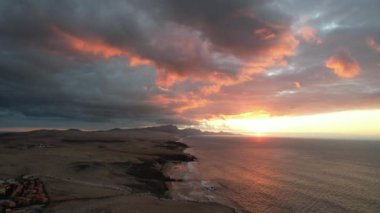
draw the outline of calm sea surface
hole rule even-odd
[[[278,138],[265,138],[234,136],[204,136],[186,138],[181,141],[191,146],[185,151],[196,156],[198,161],[174,166],[170,172],[172,177],[184,179],[184,182],[172,183],[172,198],[177,199],[220,202],[232,206],[242,212],[380,212],[380,141],[370,141],[302,139]]]

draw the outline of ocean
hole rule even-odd
[[[197,161],[175,165],[169,172],[171,177],[184,180],[180,182],[173,182],[171,186],[171,195],[173,199],[198,201],[203,202],[217,202],[233,207],[240,212],[380,212],[380,141],[350,140],[304,139],[237,136],[199,136],[185,138],[181,140],[191,147],[185,151],[197,157]]]

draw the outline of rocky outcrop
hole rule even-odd
[[[44,187],[43,182],[38,178],[31,176],[23,176],[23,177],[15,179],[0,180],[0,213],[17,212],[40,212],[49,201],[49,199]]]

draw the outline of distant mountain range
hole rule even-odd
[[[234,135],[236,134],[225,132],[216,132],[202,131],[198,129],[192,128],[179,129],[177,126],[173,125],[163,125],[165,126],[160,126],[141,128],[136,130],[144,130],[157,131],[170,133],[177,134],[185,136],[196,135]]]
[[[117,128],[112,129],[108,130],[96,131],[88,131],[91,132],[111,132],[138,131],[148,131],[161,132],[180,135],[183,136],[205,135],[234,135],[236,134],[221,131],[221,132],[202,131],[198,129],[192,128],[179,129],[177,126],[173,125],[165,125],[163,126],[159,126],[140,128],[125,129]],[[42,134],[53,134],[65,132],[68,133],[76,133],[84,132],[78,129],[57,130],[51,129],[40,129],[38,130],[29,131],[29,133]],[[1,137],[2,136],[11,135],[19,133],[23,133],[21,132],[0,132]]]

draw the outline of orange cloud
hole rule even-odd
[[[325,66],[330,69],[338,76],[342,78],[352,78],[356,76],[360,73],[361,69],[359,63],[351,55],[348,51],[341,51],[336,54],[325,61]]]
[[[255,29],[255,34],[261,38],[263,40],[269,40],[275,38],[276,35],[272,32],[269,30],[265,28],[261,28],[256,30]]]
[[[92,37],[88,38],[80,37],[54,26],[53,31],[59,36],[75,51],[108,59],[117,56],[125,56],[129,57],[129,66],[136,66],[148,64],[154,66],[156,73],[156,86],[161,89],[162,93],[151,98],[151,101],[163,107],[174,111],[179,114],[183,114],[187,111],[207,106],[211,104],[209,98],[213,95],[218,93],[222,88],[242,83],[251,79],[254,74],[265,72],[268,67],[279,66],[286,66],[287,62],[286,57],[293,56],[299,43],[292,33],[288,31],[283,32],[286,27],[278,25],[270,28],[264,28],[254,31],[255,35],[262,39],[262,42],[266,42],[258,52],[253,52],[240,58],[232,55],[216,52],[215,46],[207,40],[203,40],[196,34],[189,34],[180,30],[174,32],[169,43],[166,35],[164,40],[157,39],[150,45],[157,45],[154,59],[147,59],[125,49],[114,46],[101,39]],[[233,72],[225,71],[222,64],[214,63],[215,58],[221,58],[234,63]],[[190,85],[194,85],[190,90],[175,91],[176,86],[180,86],[184,80]],[[165,54],[175,52],[175,57],[176,61],[168,60],[164,57],[160,57],[159,52]]]
[[[157,67],[157,78],[156,82],[157,86],[161,88],[168,93],[157,96],[152,99],[154,102],[160,104],[164,107],[170,109],[175,109],[176,113],[183,114],[190,110],[195,110],[209,106],[213,103],[209,101],[211,96],[220,92],[222,88],[240,84],[247,81],[251,80],[253,75],[266,72],[267,68],[270,67],[286,66],[287,64],[286,57],[293,56],[300,42],[294,37],[292,33],[286,33],[277,37],[275,42],[263,51],[259,58],[256,54],[254,57],[243,58],[241,62],[241,68],[236,74],[231,76],[225,73],[216,71],[204,72],[192,72],[187,70],[180,72],[162,67]],[[199,83],[203,86],[195,86],[194,90],[183,92],[177,92],[172,89],[174,84],[179,85],[180,82],[185,80],[195,84]],[[266,36],[266,30],[259,30],[256,32],[262,36],[263,41],[272,39]],[[174,92],[176,97],[169,97],[170,91]]]
[[[190,94],[173,97],[168,97],[167,95],[159,94],[161,95],[156,95],[151,98],[151,101],[156,104],[163,106],[164,108],[168,108],[173,110],[178,113],[182,113],[190,109],[192,109],[200,107],[206,105],[209,101],[205,99],[200,98],[190,93]]]
[[[249,79],[242,76],[238,79],[234,79],[224,75],[216,73],[213,75],[206,75],[203,79],[197,78],[192,79],[193,83],[199,82],[208,83],[204,86],[200,86],[194,91],[188,91],[176,92],[173,94],[169,92],[173,90],[170,88],[175,82],[182,81],[188,78],[185,76],[180,76],[173,72],[169,72],[162,82],[161,82],[159,77],[156,83],[166,93],[154,96],[151,99],[151,101],[168,109],[174,110],[177,113],[182,114],[189,110],[198,108],[203,107],[211,103],[208,99],[208,96],[218,93],[223,86],[229,86],[243,82]],[[164,74],[166,72],[159,71],[158,73]]]
[[[286,57],[293,56],[295,55],[295,51],[299,44],[299,42],[294,36],[289,33],[284,35],[283,35],[281,39],[279,39],[277,44],[269,48],[266,56],[269,59],[268,64],[264,65],[267,67],[272,66],[278,64],[278,61],[284,61],[285,56]],[[285,64],[282,65],[286,65],[286,62]]]
[[[131,66],[137,66],[144,65],[152,63],[151,62],[127,51],[110,45],[99,39],[94,38],[88,39],[81,38],[69,33],[64,31],[57,27],[53,26],[53,31],[63,38],[73,49],[80,52],[94,55],[103,57],[107,59],[111,58],[111,57],[124,55],[128,57],[130,61],[129,64]]]
[[[369,38],[368,40],[367,38],[367,45],[371,48],[380,53],[380,44],[377,43],[373,38]]]
[[[293,84],[295,88],[300,89],[302,87],[300,82],[295,81],[294,83],[293,81]]]
[[[176,72],[172,71],[162,68],[156,68],[157,75],[156,80],[156,86],[163,90],[164,90],[168,91],[170,87],[176,83],[177,82],[179,82],[187,78],[185,77],[187,76],[180,75]]]
[[[266,72],[268,67],[284,67],[288,65],[286,57],[290,57],[295,55],[295,51],[299,44],[299,41],[290,33],[286,33],[279,37],[278,37],[276,42],[261,52],[258,56],[256,55],[247,61],[246,60],[243,67],[240,71],[240,74],[247,75],[262,73]]]
[[[309,43],[321,44],[322,43],[321,39],[319,39],[317,35],[317,31],[313,28],[309,26],[303,26],[305,27],[301,27],[297,33],[303,40]]]

